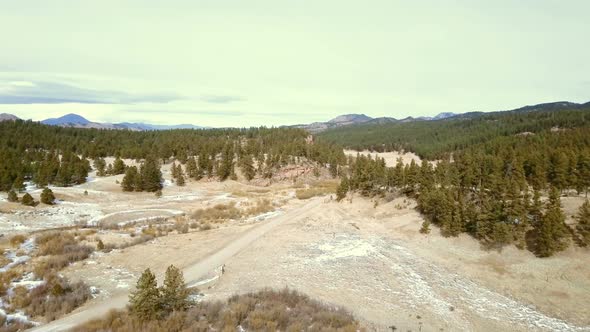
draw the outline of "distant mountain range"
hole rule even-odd
[[[5,121],[13,121],[18,120],[20,119],[16,116],[11,114],[5,113],[1,113],[0,116],[0,122]]]
[[[302,128],[314,133],[320,132],[329,129],[345,126],[364,124],[383,124],[401,122],[401,123],[415,121],[421,121],[440,120],[452,117],[458,115],[454,113],[446,112],[445,113],[441,113],[434,117],[419,117],[415,118],[411,117],[407,117],[402,119],[398,119],[391,117],[383,117],[373,118],[363,114],[351,114],[341,115],[333,119],[326,122],[317,122],[309,124],[303,124],[291,126],[291,127]]]
[[[288,126],[289,127],[302,128],[314,133],[320,132],[325,130],[339,127],[363,124],[373,124],[404,123],[416,121],[435,121],[449,119],[466,119],[497,112],[470,112],[466,113],[458,114],[450,112],[444,112],[432,117],[407,117],[402,119],[398,119],[391,117],[383,117],[373,118],[363,114],[347,114],[338,116],[326,122],[316,122],[309,124],[303,124]],[[210,127],[197,126],[189,124],[169,125],[157,125],[141,123],[132,123],[126,122],[111,124],[113,123],[106,123],[92,122],[81,116],[76,114],[68,114],[61,117],[47,119],[39,122],[44,124],[65,127],[106,129],[119,130],[146,131],[153,130],[188,129],[206,129]],[[511,110],[503,111],[498,112],[531,112],[544,110],[545,111],[556,111],[589,107],[590,102],[583,104],[561,101],[559,102],[547,103],[527,106]],[[0,121],[12,121],[20,119],[16,116],[11,114],[3,113],[0,116]]]
[[[204,127],[187,124],[173,125],[157,125],[141,123],[130,123],[126,122],[113,124],[109,123],[105,123],[93,122],[77,114],[68,114],[58,118],[50,118],[39,122],[48,125],[65,127],[82,128],[107,129],[116,130],[146,131],[151,130],[187,129],[203,129],[207,127]],[[15,120],[19,118],[13,115],[4,113],[0,115],[0,121],[9,120]]]

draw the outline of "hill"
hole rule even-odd
[[[170,125],[157,125],[141,123],[131,123],[127,122],[111,124],[112,123],[105,123],[93,122],[79,115],[71,113],[58,118],[52,118],[41,121],[42,124],[65,127],[78,128],[108,129],[113,130],[126,130],[137,131],[160,130],[183,129],[203,129],[207,127],[196,126],[190,124]]]
[[[377,151],[405,150],[414,152],[424,159],[436,159],[447,153],[459,150],[469,146],[487,141],[498,137],[514,135],[521,133],[536,133],[554,128],[570,128],[581,127],[590,125],[590,103],[580,104],[565,102],[556,102],[522,107],[514,110],[485,113],[481,112],[474,112],[456,115],[451,115],[435,121],[428,121],[410,117],[399,121],[374,123],[370,122],[337,128],[329,128],[318,135],[318,139],[342,145],[346,148],[361,150],[367,149]]]
[[[0,122],[5,121],[13,121],[21,119],[12,114],[5,113],[1,113],[0,116]]]
[[[338,116],[326,122],[316,122],[309,124],[302,124],[291,126],[292,127],[301,128],[313,133],[318,133],[326,130],[343,127],[364,124],[383,124],[403,122],[439,120],[457,115],[454,113],[441,113],[433,117],[419,117],[417,118],[409,117],[399,120],[392,117],[383,117],[373,118],[363,114],[346,114]]]

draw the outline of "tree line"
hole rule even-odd
[[[418,209],[427,218],[421,231],[427,233],[431,224],[439,226],[444,236],[457,236],[462,233],[468,233],[489,247],[500,247],[513,244],[520,248],[527,248],[543,258],[567,247],[572,239],[581,246],[590,244],[590,222],[587,202],[581,207],[577,217],[577,226],[570,228],[565,223],[565,216],[561,206],[560,196],[572,192],[587,195],[590,188],[590,131],[588,127],[557,131],[549,130],[532,135],[499,137],[490,141],[471,146],[435,163],[424,160],[419,164],[413,161],[405,165],[400,159],[394,167],[387,167],[383,158],[373,158],[361,155],[350,159],[337,193],[339,199],[343,199],[350,190],[365,196],[383,195],[395,191],[417,199]]]
[[[269,176],[280,167],[296,158],[305,158],[321,165],[344,163],[345,159],[340,147],[330,143],[307,144],[306,139],[308,135],[303,129],[289,128],[248,128],[195,130],[185,129],[140,132],[124,130],[106,130],[54,127],[30,121],[0,121],[0,191],[23,191],[25,181],[32,181],[40,188],[50,185],[67,186],[84,183],[91,168],[90,159],[99,176],[125,173],[128,169],[120,160],[127,158],[140,161],[155,160],[159,164],[174,159],[187,166],[187,176],[195,179],[216,176],[224,180],[234,175],[236,160],[248,178],[253,176],[254,160],[260,161],[256,172]],[[152,190],[155,186],[141,182],[134,178],[133,190]],[[104,158],[109,156],[118,157],[112,165],[106,165]],[[141,169],[136,169],[141,178]]]
[[[381,152],[398,150],[411,151],[426,159],[440,159],[448,157],[450,153],[492,140],[498,137],[542,132],[554,128],[567,128],[588,127],[590,123],[590,103],[579,106],[565,105],[558,109],[552,108],[529,111],[512,111],[488,113],[473,113],[436,121],[423,121],[401,122],[382,124],[366,124],[336,128],[318,134],[320,140],[339,144],[344,147],[360,151],[365,149]]]

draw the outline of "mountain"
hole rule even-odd
[[[450,112],[442,112],[432,118],[434,120],[440,120],[456,116],[458,114]]]
[[[5,113],[1,113],[0,116],[0,122],[5,121],[14,121],[19,120],[21,119],[12,114]]]
[[[104,123],[92,122],[81,116],[76,114],[68,114],[58,118],[52,118],[41,121],[41,123],[49,125],[65,127],[82,128],[107,129],[114,130],[125,130],[138,131],[159,130],[182,129],[204,129],[207,127],[202,127],[189,124],[171,125],[156,125],[141,123],[132,123],[126,122],[113,124],[109,123]]]
[[[71,113],[58,118],[51,118],[41,121],[41,123],[49,125],[64,126],[85,126],[91,123],[90,121],[79,115]]]
[[[341,115],[326,122],[316,122],[309,124],[301,124],[292,126],[290,127],[300,128],[304,129],[312,133],[320,132],[328,129],[351,125],[366,123],[374,119],[364,114],[344,114],[346,115]]]
[[[344,114],[346,115],[341,115],[335,118],[328,121],[328,123],[334,124],[338,126],[341,125],[346,125],[357,124],[367,122],[373,119],[374,118],[369,117],[364,114]]]

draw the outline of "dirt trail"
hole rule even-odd
[[[272,229],[283,222],[302,217],[321,204],[322,199],[313,199],[304,205],[276,218],[269,220],[250,230],[238,239],[212,255],[183,270],[187,284],[192,284],[197,282],[211,271],[222,265],[229,259],[251,244],[253,242],[263,236]],[[100,318],[112,309],[118,309],[122,308],[127,304],[128,298],[128,294],[124,293],[104,301],[88,306],[83,307],[81,310],[52,322],[33,329],[32,331],[65,331],[85,322],[96,318]]]

